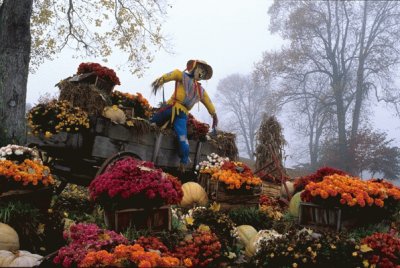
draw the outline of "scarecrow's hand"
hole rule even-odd
[[[159,78],[153,81],[151,85],[152,87],[152,91],[155,95],[156,94],[158,90],[164,83],[164,79],[162,77],[160,78]]]

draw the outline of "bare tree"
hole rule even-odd
[[[77,56],[95,55],[104,61],[116,50],[121,50],[127,54],[126,63],[130,68],[131,72],[140,76],[147,65],[153,58],[151,54],[166,42],[161,33],[161,19],[164,14],[166,6],[164,0],[137,1],[113,0],[78,1],[74,0],[64,1],[52,0],[1,0],[0,5],[0,121],[3,135],[7,142],[25,143],[25,115],[26,89],[29,67],[35,67],[46,59],[50,59],[67,46],[75,50]]]
[[[246,152],[250,159],[254,160],[254,156],[256,145],[256,133],[261,122],[263,113],[267,110],[266,106],[269,93],[268,89],[266,87],[259,84],[256,79],[249,75],[246,76],[237,74],[233,74],[219,81],[217,88],[217,104],[221,106],[220,112],[222,110],[223,115],[227,120],[229,129],[236,132],[239,141],[243,142]]]
[[[283,81],[282,91],[290,89],[286,96],[291,95],[286,101],[314,99],[314,103],[324,104],[320,100],[320,94],[329,102],[325,106],[328,112],[334,112],[339,153],[342,157],[339,169],[351,170],[352,160],[349,151],[351,144],[351,139],[358,131],[365,100],[370,96],[369,90],[374,89],[377,96],[395,101],[393,97],[396,91],[393,85],[392,72],[398,66],[400,53],[398,49],[400,16],[398,16],[400,6],[394,1],[361,2],[349,1],[299,1],[293,2],[275,1],[269,11],[271,18],[270,31],[277,32],[291,43],[284,47],[281,52],[270,55],[264,58],[264,64],[270,63],[272,58],[276,64],[273,68]],[[318,95],[304,85],[312,81],[321,79],[322,76],[326,81],[322,92]],[[349,128],[353,135],[347,138],[346,133]]]

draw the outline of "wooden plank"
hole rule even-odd
[[[91,155],[95,157],[99,157],[105,159],[116,153],[120,151],[120,145],[116,143],[111,139],[103,136],[96,136],[94,140],[94,143]]]
[[[310,225],[320,227],[324,227],[333,228],[337,230],[335,231],[340,231],[341,227],[341,209],[336,207],[330,208],[331,207],[326,207],[312,203],[300,202],[299,213],[299,224],[304,226]]]
[[[122,125],[116,124],[110,124],[108,127],[107,132],[107,136],[112,139],[123,141],[129,141],[133,139],[132,137],[134,137],[137,135],[131,127],[131,129]]]
[[[157,163],[157,156],[158,156],[161,144],[164,135],[161,133],[159,133],[156,140],[154,147],[152,158],[152,163],[153,161],[156,166]]]
[[[198,179],[198,183],[204,188],[207,193],[210,200],[221,204],[221,210],[229,210],[235,208],[244,206],[249,207],[254,207],[258,206],[259,202],[259,197],[262,189],[258,189],[258,191],[235,191],[230,192],[225,189],[223,183],[215,180],[212,180],[210,174],[201,174]]]
[[[147,145],[129,142],[123,146],[124,151],[132,152],[133,153],[139,157],[141,159],[145,161],[151,161],[153,154],[153,146],[149,146]]]

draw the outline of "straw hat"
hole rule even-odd
[[[188,72],[192,72],[196,66],[201,65],[206,69],[206,75],[204,78],[204,80],[207,80],[211,78],[213,74],[213,72],[212,68],[207,62],[200,60],[189,60],[187,63],[187,70]]]

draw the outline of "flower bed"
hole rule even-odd
[[[209,131],[209,125],[201,122],[195,119],[193,115],[189,113],[188,120],[187,119],[188,138],[191,139],[195,140],[204,139],[207,134]]]
[[[343,175],[347,175],[347,173],[343,171],[329,167],[323,167],[319,169],[314,173],[306,176],[300,177],[295,179],[294,184],[295,192],[299,192],[303,190],[310,182],[318,182],[322,181],[325,176],[333,175],[334,174]]]
[[[363,261],[364,267],[399,267],[400,259],[400,238],[392,234],[388,233],[375,233],[370,236],[366,237],[361,241],[361,245],[358,252],[355,254],[363,256]]]
[[[77,73],[78,74],[93,73],[97,76],[107,81],[109,81],[116,85],[120,85],[120,81],[116,74],[114,70],[103,66],[97,63],[81,63],[78,68]]]
[[[9,190],[24,189],[35,189],[41,186],[48,186],[54,184],[54,180],[50,173],[50,169],[42,164],[37,151],[26,147],[15,145],[8,145],[8,146],[0,148],[1,157],[0,162],[0,192],[5,192]]]
[[[53,262],[57,264],[62,264],[63,267],[71,267],[80,266],[80,263],[84,260],[87,253],[91,251],[108,250],[120,244],[128,244],[128,240],[121,235],[111,231],[100,229],[96,224],[78,224],[71,226],[69,232],[65,232],[64,235],[65,239],[69,241],[68,245],[63,247],[59,250],[57,255],[54,259]]]
[[[359,178],[336,174],[334,175],[324,177],[323,181],[315,183],[313,182],[309,183],[302,194],[302,200],[309,202],[320,203],[327,203],[338,206],[358,207],[363,208],[367,206],[371,207],[374,206],[381,208],[385,206],[385,202],[389,203],[393,202],[397,203],[400,199],[400,188],[396,187],[388,182],[382,182],[374,180],[364,181]]]
[[[252,260],[253,267],[291,267],[295,268],[300,267],[362,267],[361,257],[352,255],[357,247],[355,242],[342,234],[331,233],[327,232],[323,233],[315,233],[311,230],[307,229],[302,230],[291,230],[287,233],[283,234],[279,234],[273,230],[260,231],[258,235],[259,238],[256,242],[256,254]]]
[[[150,117],[152,108],[147,100],[143,97],[141,93],[137,93],[134,95],[129,93],[125,93],[115,90],[111,95],[111,100],[113,105],[116,105],[122,108],[133,108],[134,110],[134,117],[143,118],[143,119],[147,119]]]
[[[154,164],[150,162],[140,161],[132,158],[128,158],[119,161],[111,166],[102,174],[94,179],[89,186],[90,195],[91,199],[108,209],[117,209],[126,208],[126,206],[139,208],[152,207],[157,207],[168,204],[178,204],[182,200],[183,194],[180,183],[177,178],[163,172],[159,169],[155,169]]]
[[[89,128],[89,121],[87,113],[77,107],[73,107],[69,102],[53,100],[47,103],[40,103],[31,109],[28,114],[28,123],[34,135],[42,134],[44,137],[49,138],[56,133],[63,132],[76,133],[84,129]]]
[[[27,147],[17,145],[13,144],[8,145],[0,148],[0,160],[5,160],[16,161],[20,163],[24,161],[22,160],[29,159],[33,161],[41,162],[41,160],[38,151],[34,149]]]
[[[110,252],[105,250],[96,251],[92,251],[87,254],[84,259],[80,262],[79,267],[176,267],[180,265],[180,260],[177,258],[169,256],[165,256],[161,257],[159,253],[155,252],[149,252],[144,250],[144,248],[137,244],[132,245],[119,245]]]
[[[224,183],[225,187],[228,191],[231,190],[242,190],[246,191],[254,189],[254,188],[262,185],[262,180],[254,175],[251,170],[248,166],[241,162],[235,162],[229,161],[229,158],[223,158],[214,153],[208,156],[208,161],[204,161],[200,162],[198,167],[200,174],[207,174],[211,175],[211,179],[220,182]]]

